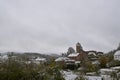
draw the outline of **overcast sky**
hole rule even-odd
[[[120,0],[0,0],[0,51],[5,51],[30,52],[38,52],[47,53],[49,52],[54,53],[67,52],[68,47],[74,47],[75,49],[75,43],[80,42],[83,47],[84,50],[94,50],[107,52],[117,47],[120,41]]]

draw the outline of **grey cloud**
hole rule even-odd
[[[94,49],[100,51],[104,51],[106,52],[113,49],[117,47],[117,46],[120,41],[119,37],[120,25],[120,9],[119,11],[120,4],[119,6],[120,1],[118,0],[101,0],[99,1],[93,0],[48,0],[44,1],[40,0],[0,0],[0,38],[1,36],[0,43],[0,51],[17,51],[48,52],[66,52],[68,47],[70,46],[75,47],[75,43],[79,41],[83,46],[84,49],[87,50]]]

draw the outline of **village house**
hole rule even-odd
[[[60,57],[56,59],[55,62],[64,62],[70,59],[67,57]]]
[[[116,60],[120,61],[120,50],[118,51],[114,54],[114,60]]]
[[[95,51],[89,51],[87,52],[88,58],[92,61],[98,60],[97,59],[97,52]]]
[[[8,55],[1,55],[0,58],[1,61],[4,61],[9,59]]]
[[[75,60],[73,60],[67,57],[60,57],[55,60],[56,63],[60,63],[71,64],[75,64]]]
[[[82,56],[78,53],[71,53],[73,54],[69,54],[68,57],[69,58],[73,60],[79,61],[80,60],[80,56]]]
[[[32,62],[38,64],[45,63],[46,62],[46,58],[37,57],[37,58],[32,60]]]

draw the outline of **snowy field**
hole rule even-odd
[[[78,75],[71,71],[61,71],[63,75],[63,76],[65,79],[66,80],[75,80],[78,76]],[[88,80],[101,80],[103,79],[99,76],[100,77],[96,76],[86,76],[84,77]]]
[[[84,76],[88,79],[86,80],[102,80],[102,78],[97,76]]]
[[[65,79],[66,80],[74,80],[79,76],[72,71],[68,70],[69,71],[61,71],[62,74]],[[110,76],[111,75],[103,75],[99,76],[83,76],[87,79],[85,80],[102,80],[102,78],[105,80],[112,80]]]
[[[71,71],[62,71],[63,76],[65,79],[66,80],[76,80],[74,79],[78,76],[75,74]]]

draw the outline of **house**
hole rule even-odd
[[[88,56],[97,56],[95,51],[89,51],[88,54]]]
[[[97,56],[101,56],[105,53],[102,52],[97,52]]]
[[[68,59],[69,58],[73,60],[79,61],[81,56],[80,53],[72,53],[68,55]]]
[[[101,57],[103,54],[103,52],[99,52],[92,50],[90,51],[86,51],[88,56],[89,60],[94,61],[98,60],[100,56]]]
[[[44,63],[46,62],[46,58],[42,58],[38,57],[37,58],[32,60],[32,62],[37,64]]]
[[[55,62],[63,62],[64,60],[64,62],[70,59],[67,57],[60,57],[56,59]]]
[[[87,51],[87,55],[89,59],[89,60],[94,61],[96,61],[98,59],[97,56],[97,52],[95,51]]]
[[[76,61],[82,61],[87,59],[85,55],[83,54],[85,53],[72,53],[68,55],[68,59],[69,58]]]
[[[119,60],[120,62],[120,50],[118,51],[114,54],[114,60]]]
[[[67,57],[60,57],[56,59],[55,62],[59,63],[63,62],[61,63],[70,64],[75,64],[75,60],[73,60]]]
[[[4,61],[5,60],[7,60],[9,59],[8,55],[4,55],[0,58]]]

